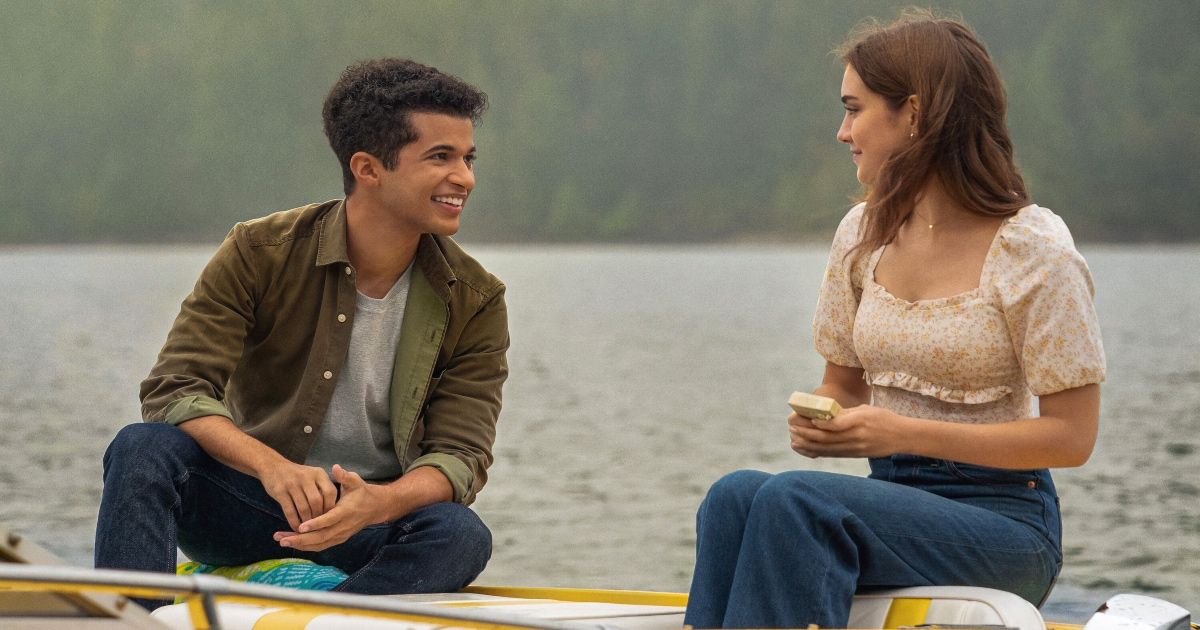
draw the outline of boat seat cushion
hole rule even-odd
[[[316,564],[308,560],[293,558],[266,560],[243,566],[216,566],[193,562],[181,563],[175,572],[179,575],[210,574],[225,577],[231,580],[299,589],[329,591],[347,579],[348,575],[335,567]]]
[[[902,588],[856,594],[851,608],[848,628],[891,628],[926,625],[1003,626],[1013,628],[1043,630],[1046,626],[1035,605],[1014,594],[988,588],[939,586]]]

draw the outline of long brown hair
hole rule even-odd
[[[866,211],[860,242],[851,252],[866,253],[892,242],[913,209],[918,195],[931,176],[937,175],[952,201],[972,211],[992,216],[1009,216],[1029,203],[1025,184],[1013,161],[1013,148],[1005,122],[1006,96],[1004,86],[985,47],[968,27],[958,20],[938,17],[924,9],[907,9],[897,21],[884,26],[872,21],[860,25],[837,51],[842,60],[856,71],[867,88],[883,96],[894,110],[914,94],[917,99],[917,125],[912,143],[886,159],[875,182],[866,191]]]

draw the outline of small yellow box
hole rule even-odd
[[[818,420],[830,420],[843,412],[837,401],[831,398],[797,391],[792,393],[788,402],[789,406],[799,415]]]

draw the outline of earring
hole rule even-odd
[[[915,137],[915,130],[911,130],[913,131],[910,131],[910,136],[909,134],[910,139],[916,138]]]

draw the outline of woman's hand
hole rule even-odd
[[[832,420],[815,420],[793,413],[787,417],[792,449],[802,455],[813,458],[822,457],[880,457],[906,451],[901,443],[905,433],[903,426],[909,419],[885,409],[869,405],[861,405],[845,410]]]

